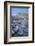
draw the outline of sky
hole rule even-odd
[[[11,15],[16,16],[17,13],[28,13],[28,8],[11,8]]]

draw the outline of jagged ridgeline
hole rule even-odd
[[[28,14],[26,13],[17,13],[16,16],[10,16],[10,28],[11,34],[10,32],[11,36],[15,37],[20,36],[28,36]]]

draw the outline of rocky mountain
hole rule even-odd
[[[10,19],[10,26],[11,36],[14,36],[12,37],[17,36],[15,37],[20,36],[28,36],[28,14],[24,13],[25,14],[19,13],[17,14],[15,15],[17,16],[11,16]]]

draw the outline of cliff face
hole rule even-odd
[[[25,14],[19,14],[19,13],[15,16],[11,16],[10,21],[10,28],[11,34],[14,38],[15,35],[16,37],[19,36],[28,36],[28,14],[23,13]]]

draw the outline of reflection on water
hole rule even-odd
[[[12,18],[10,24],[11,22],[10,26],[11,36],[15,37],[20,36],[28,36],[28,14],[19,14],[15,16],[10,17]]]

